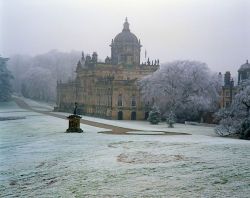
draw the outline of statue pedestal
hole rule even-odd
[[[80,128],[80,121],[81,117],[77,115],[71,115],[67,117],[69,121],[69,128],[65,131],[69,133],[74,132],[80,133],[84,131]]]

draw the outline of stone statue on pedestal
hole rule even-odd
[[[76,115],[77,115],[77,103],[75,101],[75,106],[73,114]]]
[[[75,101],[75,106],[73,114],[67,117],[69,121],[69,126],[67,130],[65,131],[68,132],[76,132],[80,133],[84,131],[80,128],[80,122],[81,116],[77,115],[77,104]]]

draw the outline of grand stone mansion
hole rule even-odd
[[[105,62],[98,62],[98,56],[95,51],[92,56],[88,55],[85,57],[83,53],[81,58],[77,64],[76,71],[76,77],[73,82],[63,83],[57,83],[57,105],[56,109],[60,111],[66,111],[71,112],[73,109],[75,101],[78,103],[78,113],[86,115],[90,115],[112,119],[141,120],[147,118],[149,109],[143,102],[136,82],[143,77],[152,73],[159,68],[159,60],[149,60],[144,63],[140,63],[140,54],[142,45],[136,36],[130,31],[129,24],[126,17],[122,32],[115,36],[111,43],[111,57],[106,57]]]

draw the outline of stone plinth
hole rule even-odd
[[[71,115],[67,117],[69,121],[69,128],[65,131],[70,133],[72,132],[75,132],[80,133],[84,131],[80,128],[80,121],[81,117],[77,115]]]

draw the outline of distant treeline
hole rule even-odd
[[[21,55],[15,55],[11,56],[8,62],[8,68],[12,73],[14,77],[13,84],[13,88],[15,92],[20,94],[26,97],[38,100],[47,101],[56,101],[56,85],[57,81],[66,81],[71,80],[75,77],[75,73],[76,65],[81,55],[81,51],[72,51],[68,53],[55,50],[50,51],[50,52],[32,57],[33,56]]]

